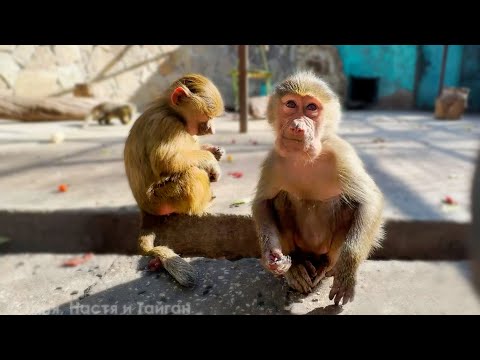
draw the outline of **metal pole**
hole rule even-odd
[[[443,48],[442,62],[441,69],[439,85],[438,92],[438,97],[440,96],[443,88],[445,72],[446,67],[446,63],[448,52],[448,45],[444,45]]]
[[[416,57],[415,74],[414,81],[413,96],[412,108],[416,108],[418,105],[418,100],[419,86],[422,74],[422,71],[424,67],[424,58],[422,53],[423,49],[422,50],[422,45],[416,45]]]
[[[239,100],[240,122],[240,133],[247,133],[248,103],[248,45],[239,45],[238,51],[239,63],[238,73],[239,73],[238,79],[239,85]]]

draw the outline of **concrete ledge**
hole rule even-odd
[[[140,226],[140,215],[136,208],[101,209],[69,210],[43,212],[0,211],[0,235],[10,240],[0,245],[0,252],[16,253],[21,252],[46,252],[67,253],[92,251],[96,253],[116,253],[131,254],[136,252],[136,240]],[[155,226],[164,234],[160,242],[168,245],[183,256],[200,256],[212,255],[211,243],[217,248],[212,257],[234,259],[259,256],[252,219],[249,215],[234,215],[212,214],[201,217],[177,215],[159,218]],[[471,224],[445,220],[441,221],[387,220],[387,235],[382,248],[376,251],[371,258],[380,259],[458,260],[467,258],[466,244]],[[178,244],[179,237],[192,239],[191,244]]]

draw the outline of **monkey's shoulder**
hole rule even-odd
[[[343,158],[353,156],[357,154],[355,149],[349,142],[337,135],[330,136],[322,142],[322,147],[323,151],[331,154],[338,160],[342,160]]]

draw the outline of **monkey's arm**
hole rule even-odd
[[[327,276],[334,275],[334,282],[329,296],[337,305],[343,297],[343,305],[353,299],[356,280],[356,274],[359,266],[369,255],[372,249],[378,246],[383,236],[383,221],[382,216],[384,204],[383,195],[373,180],[366,171],[361,160],[356,153],[352,146],[338,137],[333,141],[332,148],[336,151],[337,159],[338,173],[342,189],[342,195],[345,201],[356,208],[351,226],[348,232],[338,260],[333,270],[329,272]]]
[[[152,169],[153,174],[158,178],[167,174],[172,174],[184,172],[192,167],[197,167],[206,170],[214,179],[212,180],[217,180],[220,175],[220,168],[213,154],[209,151],[201,149],[192,136],[186,133],[182,125],[172,122],[167,132],[162,134],[165,141],[147,144],[147,151]]]
[[[278,275],[286,273],[290,267],[291,263],[290,257],[283,255],[279,237],[279,231],[275,221],[274,215],[273,200],[280,190],[275,184],[275,178],[272,164],[274,156],[272,152],[267,158],[263,164],[259,181],[257,186],[256,193],[252,206],[252,214],[255,224],[260,246],[262,259],[261,260],[266,269]]]

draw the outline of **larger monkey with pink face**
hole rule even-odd
[[[310,72],[299,72],[280,83],[270,98],[268,106],[268,120],[275,130],[276,139],[274,147],[264,161],[252,208],[262,255],[262,265],[275,275],[283,275],[290,287],[304,293],[309,293],[325,276],[335,276],[329,296],[338,305],[343,298],[343,305],[353,299],[358,267],[380,243],[383,237],[383,195],[367,172],[352,146],[335,134],[341,117],[341,107],[338,97],[325,82]]]

